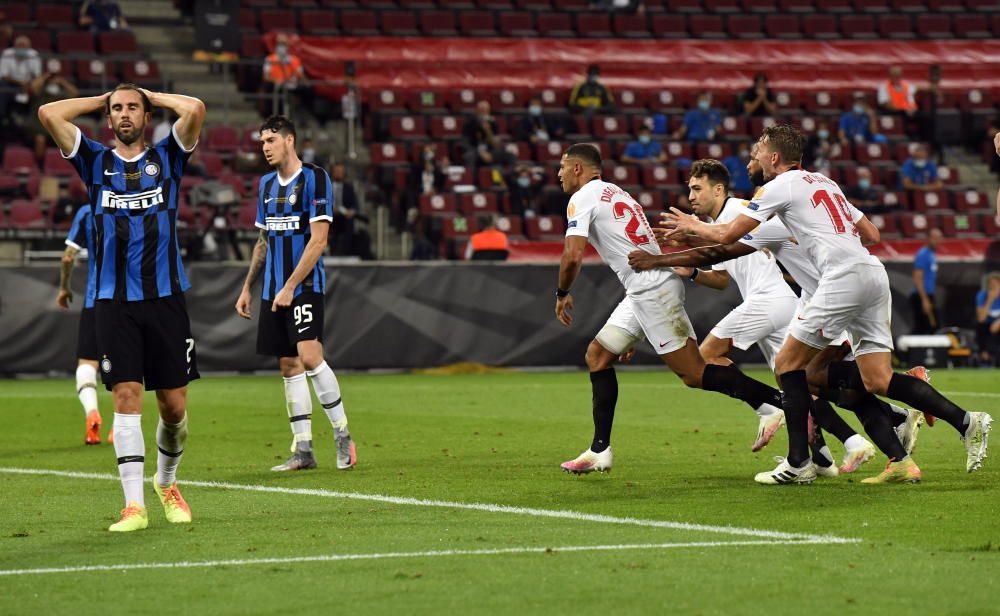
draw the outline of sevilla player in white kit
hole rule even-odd
[[[573,299],[569,292],[579,273],[588,240],[618,276],[627,294],[589,346],[586,356],[593,392],[594,439],[590,448],[575,459],[562,464],[564,470],[579,473],[610,470],[612,463],[610,436],[618,389],[613,363],[645,337],[661,358],[688,386],[719,392],[743,400],[755,408],[765,404],[780,405],[780,392],[748,377],[732,366],[707,365],[698,350],[693,329],[684,308],[684,282],[669,269],[636,273],[628,265],[627,254],[636,248],[660,255],[660,249],[641,207],[626,191],[600,179],[602,162],[599,150],[592,145],[577,144],[568,148],[561,161],[559,177],[564,192],[571,194],[567,211],[568,227],[560,269],[555,310],[557,319],[568,327],[572,322]]]
[[[886,269],[862,245],[860,235],[877,235],[869,221],[847,201],[837,184],[821,174],[802,171],[800,165],[804,140],[800,132],[788,125],[766,128],[758,144],[757,158],[769,183],[759,190],[749,206],[733,222],[710,226],[676,209],[667,215],[677,234],[689,233],[720,244],[730,244],[773,216],[777,216],[791,232],[821,275],[816,291],[797,314],[789,335],[776,360],[776,369],[783,392],[783,403],[789,435],[789,455],[772,471],[757,474],[756,481],[769,484],[810,483],[817,474],[809,458],[806,427],[810,398],[805,367],[842,331],[848,332],[856,358],[857,375],[829,374],[830,384],[861,384],[869,393],[884,395],[947,421],[958,430],[967,450],[967,471],[979,469],[986,454],[988,433],[993,419],[986,413],[967,413],[918,378],[891,371],[891,297]],[[922,477],[919,469],[908,455],[891,461],[882,475],[864,480],[869,483],[916,482]]]

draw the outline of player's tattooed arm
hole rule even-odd
[[[61,259],[60,266],[60,278],[59,289],[56,300],[57,306],[63,310],[68,310],[70,301],[72,303],[73,295],[69,287],[72,270],[74,266],[78,250],[71,246],[67,246]]]
[[[253,249],[246,279],[235,307],[238,314],[247,319],[251,318],[251,290],[253,285],[262,272],[266,260],[267,242],[264,230],[260,230],[258,240]]]
[[[712,265],[753,253],[755,249],[750,246],[740,243],[723,245],[717,244],[661,255],[653,255],[644,251],[634,251],[629,254],[629,265],[636,271],[644,271],[656,268],[679,267],[696,267]]]

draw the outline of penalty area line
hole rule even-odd
[[[109,565],[88,565],[0,570],[0,576],[17,576],[64,573],[99,572],[153,569],[176,569],[288,564],[318,562],[337,562],[342,561],[444,557],[457,556],[482,556],[624,551],[631,550],[659,550],[689,548],[717,548],[722,547],[812,545],[842,542],[818,540],[769,540],[739,541],[661,543],[605,545],[586,545],[551,547],[522,547],[469,550],[444,550],[401,552],[338,554],[247,559],[137,563],[128,563]]]
[[[707,525],[692,523],[606,515],[566,510],[555,510],[494,504],[436,500],[320,489],[299,488],[191,480],[178,480],[178,485],[219,489],[307,496],[383,503],[408,506],[443,508],[561,519],[577,521],[724,534],[790,541],[817,541],[825,543],[859,543],[860,539],[739,527]],[[118,475],[103,473],[93,473],[10,467],[0,467],[0,473],[12,474],[52,476],[79,479],[119,481]]]

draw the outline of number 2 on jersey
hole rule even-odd
[[[812,195],[811,203],[813,207],[824,207],[830,217],[836,233],[841,234],[846,232],[845,220],[850,225],[852,234],[858,235],[857,228],[852,220],[847,201],[841,194],[837,193],[831,194],[825,190],[819,190]]]
[[[624,202],[619,201],[613,204],[613,212],[616,219],[622,219],[628,214],[630,218],[625,227],[625,233],[628,238],[634,245],[639,246],[649,243],[650,239],[648,235],[636,233],[640,224],[645,221],[644,216],[641,212],[637,213],[631,206]]]

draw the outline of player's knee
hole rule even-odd
[[[675,369],[675,372],[685,385],[690,388],[700,389],[702,386],[703,369],[701,372],[693,371],[687,371],[677,372]]]
[[[299,358],[281,357],[279,360],[279,369],[283,377],[289,378],[300,374],[305,370]]]
[[[605,349],[595,340],[590,343],[585,354],[585,361],[589,371],[594,372],[602,370],[611,366],[614,360],[609,351]]]
[[[886,371],[880,371],[868,374],[862,373],[862,379],[865,389],[870,393],[877,395],[885,395],[887,391],[892,374],[891,370]]]

